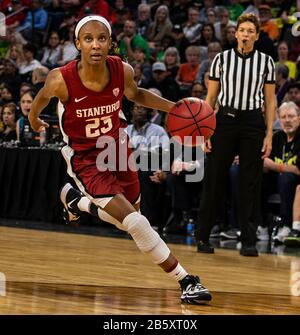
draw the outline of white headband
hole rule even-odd
[[[78,38],[78,36],[79,32],[83,25],[90,21],[97,21],[105,25],[109,32],[109,36],[111,36],[112,30],[111,32],[111,27],[109,23],[104,17],[97,15],[92,15],[82,18],[77,24],[75,30],[75,37]]]

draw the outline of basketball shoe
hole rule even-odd
[[[66,224],[75,223],[79,222],[80,216],[80,211],[77,206],[78,203],[82,196],[82,195],[79,191],[72,187],[71,183],[67,183],[62,189],[60,193],[60,198],[62,202],[64,207],[63,212],[63,217]]]
[[[300,247],[300,231],[298,230],[292,229],[288,236],[284,238],[284,245],[294,247]]]
[[[181,288],[182,292],[181,299],[182,302],[192,304],[202,304],[207,302],[211,300],[213,298],[212,297],[210,293],[200,282],[200,280],[198,276],[187,275],[186,277],[179,281]]]

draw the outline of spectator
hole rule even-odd
[[[7,29],[6,32],[6,40],[8,43],[9,44],[7,49],[6,52],[6,53],[8,52],[11,45],[18,45],[18,47],[22,49],[22,48],[26,43],[27,45],[27,40],[25,39],[24,38],[21,33],[18,32],[14,29]],[[1,43],[1,38],[0,41]]]
[[[116,9],[115,14],[115,21],[112,27],[112,36],[115,36],[118,42],[121,39],[117,37],[124,32],[124,28],[126,21],[131,20],[131,17],[129,9],[126,7],[125,7],[121,9]]]
[[[78,14],[77,19],[80,19],[87,14],[90,14],[99,15],[106,18],[107,19],[109,19],[109,14],[110,10],[107,1],[103,0],[90,0],[86,2],[85,2],[81,8]]]
[[[152,109],[150,113],[151,113],[151,117],[150,122],[157,125],[164,127],[164,123],[165,113],[163,113],[159,111],[156,109]],[[154,88],[149,88],[149,91],[154,93],[159,96],[162,97],[162,94],[158,89]]]
[[[209,8],[207,11],[207,21],[204,23],[209,23],[214,25],[217,21],[217,13],[215,9],[213,8]]]
[[[25,8],[22,4],[20,0],[12,0],[11,3],[11,11],[10,13],[6,13],[7,16],[6,21],[6,27],[10,29],[13,29],[19,26],[24,20],[26,16],[25,12]]]
[[[164,61],[168,74],[171,75],[172,78],[175,79],[180,65],[180,56],[178,51],[177,48],[173,47],[170,47],[165,50],[164,57],[163,56]]]
[[[177,48],[179,52],[181,60],[181,62],[187,61],[186,60],[185,56],[185,52],[186,48],[191,44],[189,42],[184,35],[182,26],[178,24],[175,24],[173,27],[171,35],[174,41],[174,45],[173,46]]]
[[[21,82],[21,78],[18,72],[18,69],[15,63],[9,59],[5,59],[7,60],[3,60],[4,69],[3,72],[0,76],[0,84],[3,83],[7,85],[11,88],[12,93],[14,100],[17,100],[19,95],[19,90]]]
[[[208,58],[202,61],[198,73],[197,71],[196,80],[199,81],[202,85],[203,83],[203,81],[205,72],[209,71],[210,67],[211,64],[214,58],[218,53],[222,51],[222,50],[221,46],[219,42],[212,42],[208,44],[207,52],[208,54]]]
[[[272,19],[272,15],[270,6],[266,4],[263,4],[259,6],[259,16],[261,23],[261,30],[267,33],[269,37],[273,42],[277,40],[279,36],[279,32],[278,28],[276,24]]]
[[[70,40],[69,31],[70,33],[70,28],[73,27],[73,33],[74,31],[74,27],[76,23],[76,18],[75,14],[71,11],[67,11],[64,15],[63,21],[60,25],[58,29],[58,32],[60,40],[63,42],[68,40],[69,41],[73,41],[73,35],[71,39]]]
[[[145,50],[141,47],[138,46],[134,48],[133,55],[134,62],[138,63],[141,65],[141,69],[146,83],[149,82],[152,76],[152,67],[150,63],[146,60],[146,54]]]
[[[74,60],[77,56],[79,53],[75,46],[73,42],[73,38],[75,29],[75,25],[71,25],[73,26],[68,27],[68,36],[61,47],[62,48],[62,52],[61,57],[57,62],[59,66],[65,65],[66,64],[72,60]]]
[[[208,23],[207,23],[203,25],[201,31],[201,37],[199,41],[200,46],[205,46],[207,47],[209,43],[215,42],[219,42],[217,38],[216,38],[214,26],[212,24]]]
[[[282,64],[276,64],[275,68],[276,72],[276,95],[278,107],[282,102],[288,90],[289,84],[290,84],[289,77],[289,69],[286,65]]]
[[[181,93],[181,97],[188,96],[191,88],[192,84],[196,79],[197,74],[200,68],[200,52],[199,47],[195,46],[189,46],[186,50],[186,56],[187,62],[180,65],[179,68],[176,78],[176,80],[180,88]]]
[[[45,47],[43,51],[42,59],[41,60],[41,64],[49,68],[50,69],[52,69],[58,66],[58,62],[62,57],[62,47],[61,47],[58,33],[54,31],[53,30],[50,34],[48,41],[48,46]]]
[[[180,92],[179,87],[176,81],[169,75],[168,75],[166,67],[164,63],[160,62],[155,62],[152,66],[152,80],[147,84],[148,88],[153,87],[151,88],[156,88],[161,92],[163,97],[172,101],[177,101],[179,96],[180,96]]]
[[[48,15],[47,11],[43,8],[43,0],[32,0],[32,10],[28,11],[27,15],[25,19],[22,23],[21,25],[16,28],[16,31],[21,33],[26,40],[32,40],[32,38],[34,38],[36,32],[40,32],[44,30],[46,28],[48,20]]]
[[[207,91],[207,87],[205,86],[204,79],[201,84],[199,81],[195,81],[192,86],[191,89],[191,95],[192,97],[196,97],[204,100],[206,97]],[[206,73],[209,74],[209,72]]]
[[[238,17],[243,13],[244,9],[243,5],[239,3],[241,2],[237,0],[229,0],[229,4],[227,7],[227,8],[229,12],[229,19],[233,21],[237,21]]]
[[[174,24],[178,24],[183,25],[187,22],[188,18],[188,8],[192,6],[193,5],[193,1],[187,0],[178,0],[176,5],[170,10],[170,16],[171,20]]]
[[[16,131],[16,114],[17,106],[13,103],[8,103],[3,105],[2,114],[2,121],[4,125],[4,130],[0,134],[0,142],[1,140],[5,142],[18,139],[17,138]]]
[[[282,243],[291,231],[292,223],[292,211],[296,187],[300,182],[300,109],[292,102],[288,102],[282,104],[279,108],[279,118],[282,130],[275,133],[273,137],[273,143],[272,152],[269,158],[264,158],[264,168],[268,171],[272,171],[274,180],[274,172],[278,183],[267,183],[270,185],[277,185],[281,200],[280,205],[280,214],[283,220],[282,225],[274,235],[272,238],[274,242]]]
[[[147,32],[147,39],[149,43],[149,47],[154,51],[160,47],[162,43],[162,39],[166,36],[170,35],[172,31],[173,25],[169,17],[169,11],[167,6],[163,5],[157,8],[154,18],[154,21],[151,23]]]
[[[74,10],[79,10],[82,2],[82,0],[60,0],[60,4],[61,8],[65,11]]]
[[[274,43],[267,33],[261,29],[258,40],[255,43],[255,49],[264,53],[270,56],[275,60],[277,57],[276,47],[275,47]]]
[[[7,103],[11,102],[15,102],[15,98],[14,97],[12,88],[8,85],[7,84],[3,84],[1,88],[0,102],[0,106],[2,106]]]
[[[229,20],[229,14],[228,10],[224,7],[219,7],[218,12],[218,14],[220,21],[216,22],[214,25],[215,35],[218,40],[221,41],[225,39],[225,28],[228,26],[236,26],[236,22],[231,20]]]
[[[184,146],[183,148],[183,153],[182,157],[175,157],[171,169],[171,173],[168,173],[166,179],[167,187],[171,194],[171,214],[163,230],[166,233],[170,233],[179,234],[186,233],[186,225],[190,219],[194,220],[195,216],[193,212],[193,207],[195,207],[199,199],[201,188],[201,182],[188,182],[186,179],[188,175],[197,173],[196,170],[200,168],[200,163],[198,160],[184,161]],[[193,148],[193,156],[198,149]]]
[[[23,58],[23,53],[22,46],[18,44],[11,44],[5,58],[10,60],[13,61],[16,66],[17,66],[22,62]]]
[[[25,92],[29,91],[33,91],[35,90],[33,85],[31,83],[27,82],[22,82],[20,86],[19,96],[21,97]]]
[[[137,28],[137,34],[138,34],[144,38],[146,39],[146,34],[151,23],[152,22],[151,17],[151,6],[145,3],[140,3],[142,4],[139,4],[138,8],[136,24]]]
[[[244,11],[243,14],[251,13],[257,16],[258,18],[259,14],[259,8],[258,10],[259,5],[261,5],[262,0],[254,0],[250,2]]]
[[[149,1],[151,10],[151,18],[153,19],[157,10],[158,7],[162,5],[164,5],[168,7],[169,11],[173,9],[174,5],[174,1],[172,0],[159,0],[152,3],[152,1]]]
[[[150,58],[150,54],[148,44],[146,40],[141,36],[136,34],[136,26],[135,22],[131,20],[127,20],[124,25],[124,29],[122,33],[117,36],[117,41],[119,42],[120,54],[125,57],[127,57],[129,62],[134,60],[133,54],[133,50],[138,46],[144,50],[145,50],[146,58],[148,61]]]
[[[134,61],[130,63],[133,68],[134,72],[134,79],[138,86],[141,87],[146,87],[148,82],[146,78],[143,73],[142,68],[142,64],[138,62]]]
[[[237,41],[235,36],[236,32],[236,26],[232,26],[230,25],[225,28],[225,39],[221,41],[223,51],[224,50],[228,50],[237,46]]]
[[[28,117],[35,94],[33,91],[28,91],[22,94],[20,98],[20,107],[22,114],[22,115],[17,121],[16,126],[17,140],[21,142],[21,144],[26,146],[28,145],[32,145],[36,142],[36,138],[40,135],[38,133],[34,132],[30,125],[28,118]]]
[[[24,58],[23,62],[20,63],[19,68],[19,72],[23,79],[27,80],[31,76],[31,72],[36,68],[41,66],[41,63],[36,59],[35,58],[36,52],[36,48],[33,44],[29,43],[27,43],[27,44],[23,46],[23,50]]]
[[[278,45],[278,62],[274,63],[277,64],[282,64],[286,65],[289,69],[289,78],[294,80],[296,79],[297,71],[296,63],[292,61],[289,60],[288,56],[289,52],[289,48],[287,42],[283,41],[280,41]]]
[[[201,35],[201,25],[199,22],[199,9],[196,7],[190,7],[188,10],[188,20],[184,26],[183,28],[183,32],[186,38],[189,42],[191,44],[198,45]]]
[[[32,81],[34,89],[34,92],[37,94],[42,87],[44,87],[45,82],[47,76],[49,72],[49,68],[42,66],[44,67],[36,68],[32,73]],[[52,98],[47,106],[43,109],[42,114],[43,115],[56,116],[56,112],[57,108],[58,100],[57,98]]]
[[[213,0],[204,0],[203,5],[204,5],[200,11],[199,14],[199,22],[200,24],[209,23],[215,23],[211,21],[212,19],[212,15],[215,15],[215,20],[216,18],[216,14],[213,8],[215,7],[215,1]]]
[[[294,102],[297,106],[299,109],[300,107],[300,82],[291,82],[288,87],[288,89],[285,99],[284,97],[284,101],[290,101]]]

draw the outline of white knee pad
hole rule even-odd
[[[170,250],[158,234],[151,226],[149,222],[146,217],[142,215],[137,212],[133,212],[125,217],[122,224],[127,231],[132,237],[140,250],[145,253],[149,253],[151,257],[156,264],[160,264],[166,260],[170,254]]]

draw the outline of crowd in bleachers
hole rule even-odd
[[[28,121],[28,114],[34,97],[42,86],[48,73],[52,69],[63,65],[76,58],[78,52],[73,43],[74,30],[77,20],[88,14],[97,14],[105,17],[112,24],[112,36],[114,43],[114,51],[118,53],[133,67],[137,84],[141,87],[152,89],[162,96],[173,101],[189,96],[193,96],[205,99],[207,88],[210,65],[216,54],[236,46],[235,34],[237,18],[243,13],[254,13],[260,18],[261,30],[259,39],[256,43],[256,49],[271,55],[276,63],[276,93],[278,108],[285,102],[293,102],[300,108],[300,37],[292,33],[292,26],[297,24],[296,11],[300,12],[300,1],[270,0],[237,1],[233,0],[206,0],[200,1],[179,0],[175,1],[167,0],[152,1],[114,0],[1,0],[0,11],[6,15],[6,33],[0,36],[0,141],[16,140],[22,143],[31,143],[39,136],[33,132]],[[172,230],[179,231],[191,217],[196,218],[193,212],[194,200],[199,198],[201,186],[189,190],[190,186],[181,184],[180,173],[169,172],[169,176],[157,171],[152,182],[146,181],[147,192],[156,204],[158,191],[161,195],[161,187],[155,192],[150,193],[151,185],[168,184],[172,200]],[[164,128],[164,115],[158,111],[150,111],[145,122],[138,130],[142,131],[149,121]],[[220,222],[230,228],[238,228],[232,215],[225,214],[220,205]],[[55,118],[57,102],[55,98],[42,113],[42,117]],[[132,119],[134,105],[124,99],[123,110],[130,124]],[[280,130],[282,123],[278,119],[274,123],[274,130]],[[149,213],[149,208],[145,207],[150,200],[145,198],[144,211]],[[162,229],[163,222],[151,222]],[[299,157],[293,164],[299,164],[300,152],[294,154]],[[186,166],[182,165],[180,172],[184,173]],[[284,223],[290,226],[291,222]]]

